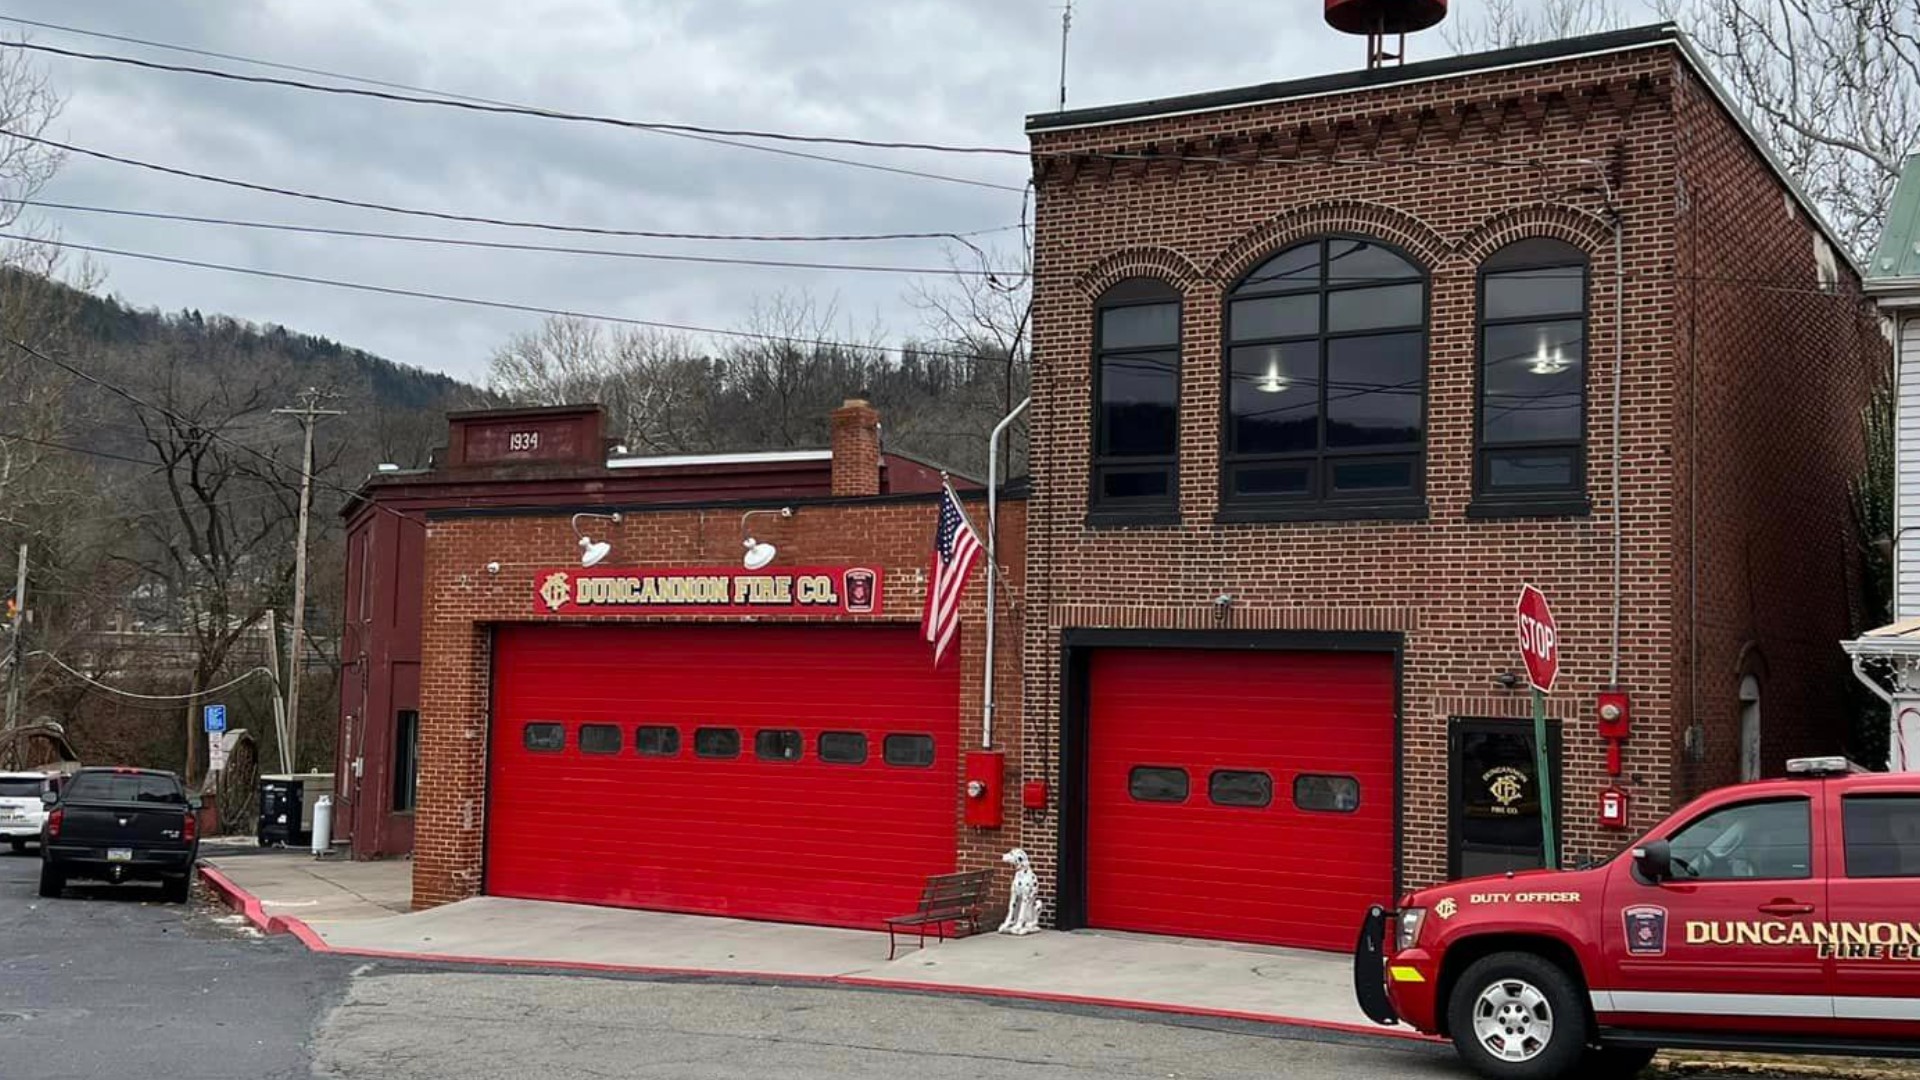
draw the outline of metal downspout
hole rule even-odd
[[[1024,399],[996,425],[990,436],[987,494],[987,553],[985,649],[981,748],[992,749],[995,708],[996,627],[998,560],[997,555],[997,506],[999,485],[999,447],[1003,435],[1028,407],[1031,401],[1030,397]]]

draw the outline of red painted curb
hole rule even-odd
[[[1179,1005],[1094,996],[895,980],[866,976],[802,974],[512,958],[498,958],[393,950],[342,948],[330,945],[301,920],[290,916],[266,916],[257,899],[213,868],[202,865],[198,870],[229,906],[241,911],[257,927],[270,934],[290,933],[312,952],[340,956],[524,970],[746,980],[802,986],[847,987],[1075,1005],[1289,1026],[1333,1033],[1431,1043],[1445,1041],[1402,1028],[1392,1028],[1254,1012]]]

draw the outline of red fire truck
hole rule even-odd
[[[1920,1057],[1920,774],[1866,774],[1839,757],[1793,760],[1786,777],[1716,790],[1685,805],[1619,857],[1578,871],[1533,871],[1459,881],[1411,893],[1393,910],[1373,908],[1355,948],[1355,994],[1371,1019],[1449,1037],[1467,1063],[1496,1080],[1633,1076],[1659,1047]]]

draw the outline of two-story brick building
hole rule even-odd
[[[1644,827],[1690,793],[1840,742],[1854,556],[1846,494],[1864,459],[1859,414],[1887,348],[1845,254],[1676,30],[1662,26],[1467,57],[1029,118],[1036,187],[1035,330],[1023,747],[1026,776],[1053,784],[1052,809],[1026,818],[1022,840],[1057,897],[1058,923],[1324,947],[1348,946],[1363,909],[1409,884],[1539,863],[1538,778],[1512,613],[1523,582],[1546,591],[1562,631],[1562,672],[1550,700],[1564,851],[1605,855],[1630,833],[1597,825],[1600,793],[1615,785],[1630,798],[1629,826]],[[1592,724],[1597,693],[1612,687],[1629,694],[1631,738],[1617,779]]]

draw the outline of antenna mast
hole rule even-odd
[[[1065,112],[1067,103],[1068,39],[1072,22],[1073,4],[1072,0],[1066,0],[1063,8],[1060,58],[1059,111]]]

